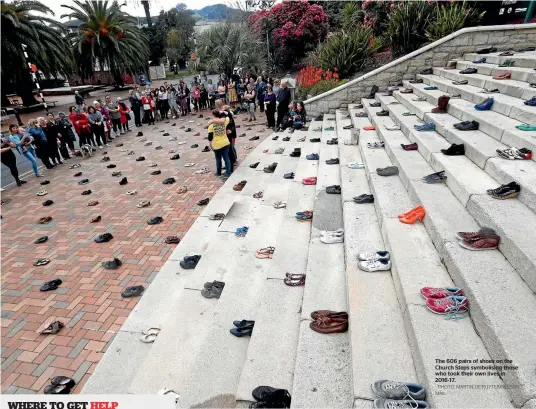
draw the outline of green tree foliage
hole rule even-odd
[[[47,76],[62,74],[66,76],[71,75],[73,63],[71,50],[65,36],[68,32],[67,28],[56,20],[47,17],[54,14],[47,6],[38,1],[16,1],[8,3],[1,0],[1,25],[2,41],[1,50],[2,58],[1,71],[3,96],[9,90],[18,92],[22,99],[24,105],[30,105],[36,103],[32,93],[33,83],[29,74],[27,62],[35,64],[40,72]],[[26,51],[28,55],[28,62],[24,57],[22,44],[26,44]],[[4,106],[8,102],[3,98]]]
[[[432,41],[435,41],[463,28],[476,25],[481,21],[484,16],[485,12],[480,13],[479,10],[469,7],[466,1],[461,2],[456,2],[452,4],[439,4],[436,10],[435,20],[428,27],[426,33],[427,38]]]
[[[147,39],[137,26],[137,20],[122,10],[123,4],[119,5],[117,1],[110,3],[106,1],[84,1],[74,0],[74,5],[61,5],[72,12],[62,16],[81,20],[82,23],[71,37],[72,45],[79,74],[84,78],[91,76],[96,70],[109,70],[118,84],[122,85],[121,75],[123,72],[134,73],[145,68],[147,65],[149,54]]]

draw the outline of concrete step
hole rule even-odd
[[[346,292],[346,272],[344,258],[344,247],[343,243],[325,244],[320,241],[320,230],[335,230],[343,226],[341,199],[339,195],[327,195],[324,187],[330,184],[340,184],[340,175],[329,168],[338,168],[337,166],[327,165],[321,160],[318,166],[318,175],[307,266],[307,279],[304,291],[299,339],[292,393],[292,408],[330,407],[347,408],[351,406],[353,399],[351,375],[349,335],[344,333],[325,335],[314,332],[309,327],[311,320],[310,313],[316,310],[326,309],[340,311],[348,311]],[[332,146],[324,144],[329,139],[336,136],[336,131],[322,131],[321,156],[332,151]],[[334,115],[325,114],[323,127],[335,126]]]
[[[501,75],[510,71],[513,80],[531,83],[536,82],[536,71],[531,68],[513,66],[514,67],[499,67],[499,64],[488,63],[486,59],[486,63],[476,64],[469,61],[457,61],[457,69],[476,68],[480,74],[492,76]]]
[[[530,87],[529,83],[510,79],[506,80],[495,80],[491,76],[477,73],[473,74],[460,74],[458,70],[454,70],[443,68],[439,68],[433,67],[433,74],[446,78],[452,81],[466,79],[469,84],[481,88],[496,88],[500,90],[500,93],[527,100],[536,95],[536,89]]]
[[[523,188],[518,198],[532,210],[536,212],[536,185],[534,181],[536,173],[536,164],[532,161],[510,161],[499,157],[495,149],[503,149],[507,146],[479,131],[460,132],[452,126],[460,120],[449,114],[424,114],[425,121],[435,122],[437,132],[419,132],[414,130],[413,125],[420,123],[413,117],[406,117],[401,114],[407,110],[414,110],[415,104],[419,103],[424,111],[430,111],[433,106],[427,102],[418,102],[412,101],[411,94],[394,93],[395,98],[403,104],[388,106],[393,120],[401,125],[402,130],[411,140],[419,142],[419,150],[428,162],[432,162],[432,154],[437,153],[436,157],[442,157],[440,150],[450,146],[447,142],[465,145],[466,157],[496,180],[499,185],[513,181],[517,181]],[[486,189],[492,187],[484,185]]]
[[[470,252],[458,245],[455,235],[456,231],[476,231],[479,227],[475,220],[457,199],[446,185],[428,185],[416,180],[409,179],[407,192],[412,204],[422,204],[426,210],[424,225],[437,250],[456,286],[464,288],[471,304],[471,316],[475,326],[491,358],[496,359],[509,359],[516,363],[517,369],[505,373],[503,377],[505,383],[522,385],[520,389],[509,390],[511,397],[516,405],[522,406],[526,401],[535,397],[536,359],[523,345],[530,345],[536,342],[536,333],[530,329],[536,327],[536,315],[532,314],[528,318],[526,311],[536,311],[536,298],[533,292],[499,251]],[[384,219],[394,219],[390,203],[382,205],[386,195],[379,195],[376,199],[376,207]],[[400,191],[394,184],[391,188],[399,201],[401,196]],[[411,161],[399,161],[400,166],[406,168],[412,166]],[[501,301],[497,299],[497,287],[501,288],[500,295]],[[369,175],[372,184],[376,184],[376,179]],[[386,179],[398,179],[395,177],[387,177]],[[520,338],[524,340],[523,344],[519,343]],[[381,224],[384,229],[386,221]],[[523,323],[520,327],[517,320]],[[409,170],[402,171],[409,174]]]
[[[498,93],[494,94],[486,94],[482,92],[482,89],[468,84],[464,85],[455,85],[448,79],[434,75],[419,75],[423,80],[425,84],[437,86],[443,93],[454,94],[459,93],[464,100],[477,104],[481,103],[489,97],[492,96],[494,100],[491,110],[519,121],[527,124],[532,122],[533,117],[536,112],[536,108],[525,105],[522,99]],[[432,105],[437,105],[437,99],[435,95],[424,95]]]
[[[484,54],[470,53],[464,54],[463,59],[466,61],[474,61],[479,59],[485,57],[487,62],[493,64],[499,64],[507,60],[514,60],[516,67],[536,68],[536,52],[533,51],[531,52],[516,53],[512,56],[498,56],[502,51],[489,54]]]

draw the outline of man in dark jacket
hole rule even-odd
[[[280,128],[282,122],[284,118],[288,113],[288,107],[290,103],[291,99],[291,94],[286,82],[282,82],[280,91],[277,95],[277,128]]]

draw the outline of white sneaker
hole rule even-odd
[[[396,124],[395,124],[391,126],[389,126],[385,125],[385,128],[390,131],[394,131],[401,130],[401,129],[400,125]]]
[[[351,162],[353,163],[349,163],[347,166],[352,169],[363,169],[365,167],[364,163],[358,162]]]
[[[45,190],[41,190],[43,191],[39,191],[37,194],[37,196],[44,196],[48,194],[49,193]]]
[[[388,251],[376,251],[378,252],[362,253],[358,254],[358,260],[363,261],[375,261],[381,259],[390,259],[390,255]]]
[[[344,236],[343,234],[341,235],[330,235],[322,236],[320,240],[321,240],[322,243],[328,244],[339,243],[343,243],[344,241]]]
[[[325,236],[330,235],[344,235],[344,230],[345,229],[341,228],[334,231],[320,231],[321,235]]]
[[[111,147],[111,144],[107,143],[106,144],[107,147]]]
[[[127,194],[128,195],[135,195],[137,194],[137,190],[135,189],[133,190],[127,191],[126,195]]]
[[[373,261],[361,261],[358,265],[361,270],[369,272],[383,271],[387,271],[391,269],[391,263],[390,259],[386,259],[380,258],[379,260]]]
[[[99,149],[103,149],[104,147],[101,145],[99,145]]]

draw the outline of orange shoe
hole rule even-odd
[[[413,224],[418,221],[423,221],[425,214],[425,208],[420,208],[422,209],[418,210],[410,215],[409,216],[400,218],[400,222],[407,224]]]
[[[367,125],[369,126],[364,126],[363,129],[366,130],[376,130],[376,127],[373,125]]]
[[[398,216],[399,219],[405,217],[407,217],[423,209],[424,209],[422,205],[419,206],[413,209],[406,213],[399,215]]]
[[[493,76],[493,79],[501,80],[505,79],[509,79],[511,78],[511,74],[512,73],[508,72],[501,75],[499,75]]]

